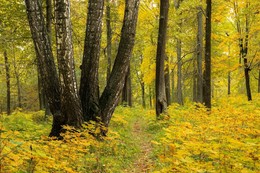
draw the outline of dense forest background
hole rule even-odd
[[[212,97],[218,98],[227,95],[246,94],[243,68],[245,67],[241,61],[239,39],[244,39],[247,33],[246,28],[246,18],[248,18],[248,51],[247,56],[250,69],[250,83],[253,95],[259,91],[259,2],[252,1],[248,7],[246,1],[220,1],[212,3]],[[28,25],[24,3],[19,1],[1,1],[1,55],[1,90],[0,95],[1,99],[1,112],[6,111],[6,79],[4,53],[5,52],[8,59],[10,74],[11,104],[11,109],[14,110],[18,107],[27,110],[39,110],[39,104],[38,98],[39,94],[37,64],[33,44]],[[175,9],[174,0],[170,2],[166,52],[168,58],[169,84],[170,88],[171,102],[184,103],[188,101],[196,100],[196,93],[193,88],[196,83],[194,76],[197,76],[196,60],[197,56],[196,51],[198,27],[197,15],[199,11],[205,12],[205,3],[198,1],[183,1],[179,9]],[[135,45],[131,60],[131,77],[132,103],[135,105],[141,104],[148,108],[154,107],[155,101],[155,62],[158,31],[159,4],[155,1],[141,1],[140,7]],[[75,60],[75,68],[78,79],[80,76],[80,67],[82,59],[86,22],[87,1],[71,1],[71,17],[73,29],[73,37]],[[109,4],[111,11],[111,29],[112,33],[111,62],[111,66],[115,57],[119,41],[124,11],[124,2],[118,1],[114,1]],[[104,89],[106,82],[107,69],[108,63],[107,59],[106,16],[103,19],[103,30],[101,46],[99,76],[100,91]],[[179,38],[181,41],[181,59],[177,61],[177,52],[176,45]],[[178,77],[178,63],[181,64],[181,75]],[[180,91],[183,95],[181,100],[177,100],[177,95]],[[181,81],[181,88],[177,86],[177,78]],[[54,41],[56,36],[52,34]],[[181,20],[181,29],[179,24]]]
[[[86,0],[54,0],[39,1],[1,0],[0,5],[0,166],[0,172],[213,172],[220,171],[227,172],[259,172],[260,56],[260,2],[253,0],[177,0],[171,1],[165,0],[108,0],[104,1]],[[37,37],[42,33],[45,42],[40,49]],[[42,65],[45,57],[50,58],[55,63]],[[37,20],[46,24],[41,27],[33,27]],[[61,108],[57,108],[55,97],[61,102]],[[47,135],[59,137],[63,140],[53,140]],[[62,121],[57,126],[61,109]],[[107,129],[97,125],[101,121]],[[64,50],[73,51],[62,54]],[[47,54],[42,56],[41,51]],[[58,71],[52,74],[51,70]]]

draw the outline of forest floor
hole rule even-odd
[[[138,147],[139,145],[139,151],[140,152],[136,153],[136,159],[131,166],[130,170],[126,170],[126,172],[142,173],[149,172],[150,172],[151,169],[153,164],[153,161],[151,157],[152,153],[151,136],[152,135],[147,132],[147,123],[148,123],[144,118],[135,116],[135,117],[131,124],[131,135],[134,142]]]

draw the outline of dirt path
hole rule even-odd
[[[130,172],[135,173],[146,173],[151,172],[152,166],[151,154],[152,150],[151,142],[151,137],[149,133],[145,131],[145,123],[143,119],[137,119],[133,122],[132,129],[132,133],[133,139],[139,147],[140,145],[140,153],[136,153],[137,157],[131,168],[131,170],[127,170]]]

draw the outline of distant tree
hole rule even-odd
[[[200,6],[199,11],[197,14],[197,23],[198,27],[197,40],[197,76],[196,74],[197,80],[197,89],[196,93],[197,95],[196,100],[201,103],[203,102],[203,72],[202,68],[203,50],[203,13],[201,8]]]
[[[4,51],[5,66],[6,74],[6,85],[7,91],[6,95],[7,94],[6,98],[7,100],[6,99],[7,109],[7,115],[10,115],[11,111],[11,99],[10,84],[10,67],[7,54],[7,51]]]
[[[166,44],[167,23],[168,19],[169,1],[170,0],[160,0],[160,12],[159,25],[158,40],[157,45],[156,64],[156,112],[157,117],[166,110],[167,106],[166,91],[165,87],[164,68],[164,63],[166,56],[165,52]]]
[[[206,3],[207,7],[206,8],[206,20],[205,39],[205,70],[203,76],[204,81],[203,92],[203,97],[205,105],[207,108],[211,108],[211,11],[212,7],[211,0],[207,0]]]
[[[182,68],[183,63],[182,58],[182,42],[180,38],[177,38],[176,48],[177,56],[177,100],[178,104],[183,105],[183,85]],[[182,1],[183,0],[176,0],[175,2],[175,6],[176,10],[178,10]],[[178,32],[181,33],[182,21],[181,21],[182,19],[181,18],[179,22],[178,20]]]

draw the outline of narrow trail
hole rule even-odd
[[[132,128],[132,135],[133,139],[135,142],[140,148],[140,152],[135,154],[137,159],[136,159],[131,167],[131,170],[128,170],[128,172],[137,173],[147,173],[151,172],[152,166],[153,165],[152,162],[151,156],[152,150],[151,139],[151,135],[147,132],[145,128],[147,122],[142,118],[137,118],[133,121]]]

